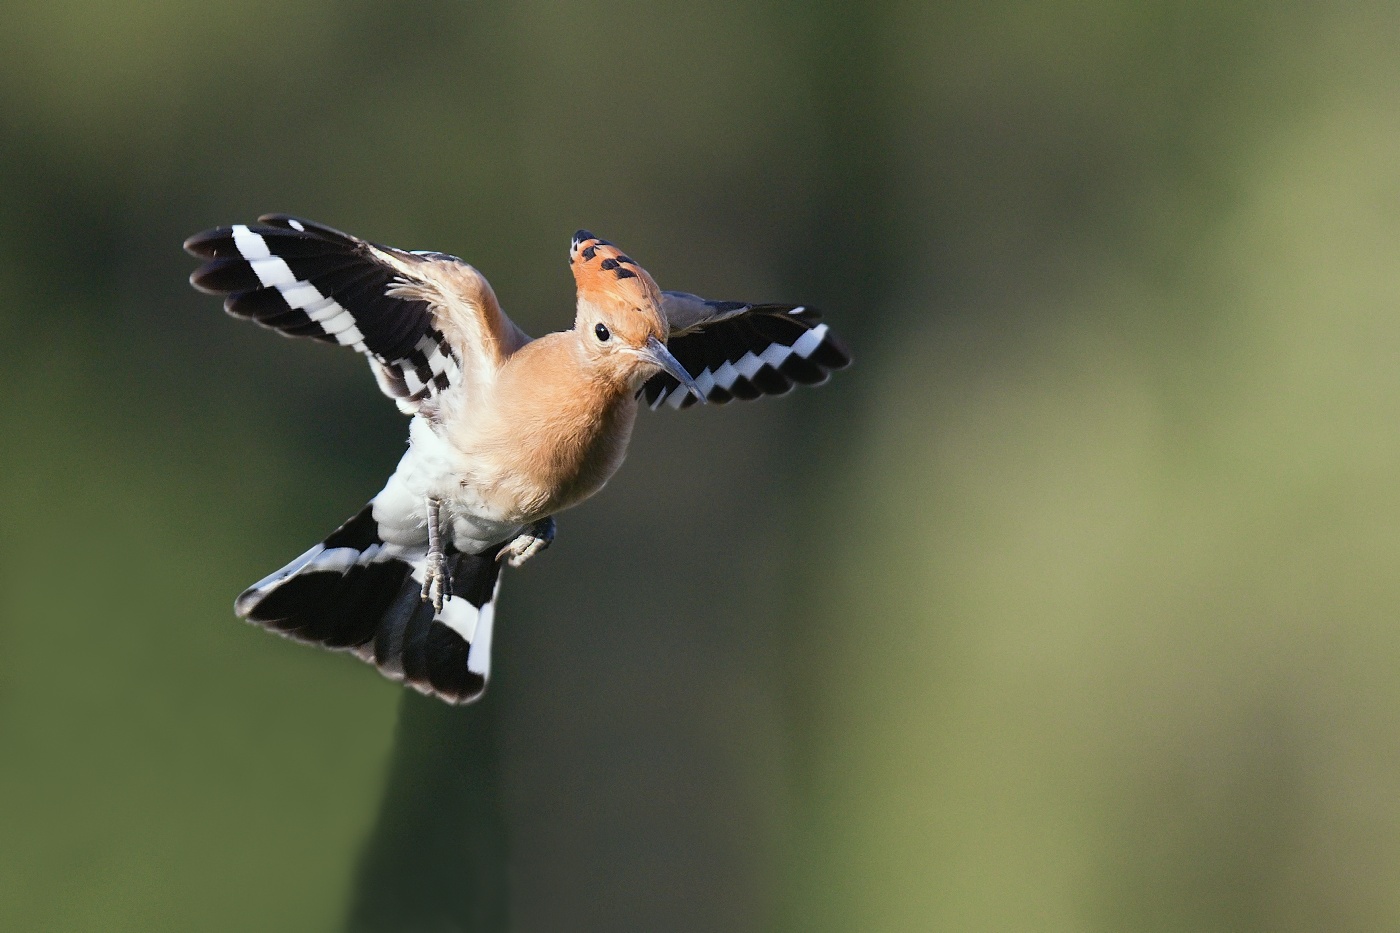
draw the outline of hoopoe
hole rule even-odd
[[[237,615],[290,638],[352,653],[393,679],[452,703],[468,703],[483,694],[489,672],[494,610],[502,562],[516,567],[549,545],[555,534],[554,515],[595,494],[621,465],[640,401],[654,409],[784,394],[796,383],[817,384],[851,361],[847,350],[812,308],[706,300],[690,294],[660,290],[651,276],[616,246],[580,229],[568,254],[578,293],[574,328],[532,340],[504,314],[489,283],[474,267],[451,255],[387,248],[308,221],[273,213],[257,224],[220,227],[191,237],[183,247],[206,262],[190,276],[199,290],[225,296],[225,311],[277,331],[350,347],[366,356],[380,388],[411,418],[408,449],[383,489],[362,510],[320,543],[238,596]]]

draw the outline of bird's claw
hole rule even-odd
[[[518,567],[551,544],[555,536],[555,524],[553,518],[546,518],[535,523],[502,548],[497,556],[497,560],[506,560],[511,567]]]
[[[446,555],[441,552],[430,552],[426,559],[421,594],[422,602],[432,602],[435,612],[440,613],[446,600],[452,597],[451,577],[447,567]]]

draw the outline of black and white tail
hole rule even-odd
[[[454,704],[470,703],[484,692],[489,672],[494,603],[499,584],[498,547],[477,555],[447,554],[454,591],[439,613],[420,598],[424,553],[410,554],[384,543],[369,504],[325,540],[240,595],[234,605],[238,616],[292,639],[352,653],[377,667],[385,676]]]

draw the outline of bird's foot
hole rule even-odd
[[[452,597],[452,581],[447,565],[446,555],[440,551],[430,551],[426,558],[421,594],[422,602],[432,602],[435,612],[441,613],[445,601]]]
[[[497,560],[506,559],[511,567],[518,567],[551,544],[555,536],[556,526],[552,516],[536,522],[506,545],[498,554]]]

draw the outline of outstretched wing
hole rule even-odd
[[[785,394],[796,383],[813,385],[823,383],[832,371],[850,365],[850,353],[814,310],[801,306],[712,301],[681,292],[663,292],[662,307],[672,330],[667,347],[693,377],[710,403]],[[681,409],[696,403],[695,396],[671,376],[663,372],[644,383],[640,395],[653,410],[665,405]]]
[[[225,311],[283,333],[351,347],[368,356],[380,387],[409,415],[435,405],[444,390],[492,375],[505,357],[529,340],[502,312],[488,282],[471,265],[446,254],[407,252],[370,243],[326,226],[278,214],[260,216],[260,224],[219,227],[191,237],[183,246],[188,252],[207,261],[191,275],[191,284],[204,292],[225,295]]]

